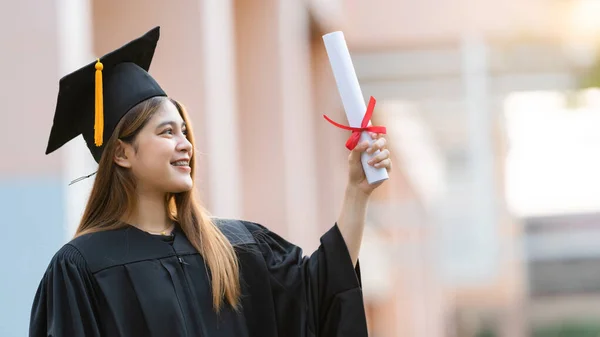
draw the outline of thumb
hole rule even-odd
[[[359,162],[361,157],[361,153],[367,150],[370,144],[369,141],[364,141],[360,143],[351,151],[351,152],[349,156],[349,161],[350,163],[354,163]]]

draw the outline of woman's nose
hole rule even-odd
[[[190,152],[191,154],[192,149],[192,145],[190,141],[184,136],[178,144],[177,146],[177,150],[180,151]]]

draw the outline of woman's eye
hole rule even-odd
[[[163,131],[162,134],[173,134],[173,130],[171,129],[167,129]]]
[[[188,133],[187,129],[183,129],[182,131],[183,135],[186,135],[186,137]]]

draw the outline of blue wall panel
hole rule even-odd
[[[0,337],[19,337],[28,335],[28,327],[31,304],[40,280],[52,256],[65,242],[65,208],[63,195],[65,183],[59,179],[43,178],[32,177],[28,179],[0,180],[0,253],[2,257],[0,268]]]

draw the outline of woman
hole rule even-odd
[[[349,156],[350,176],[343,207],[337,222],[321,239],[321,246],[309,257],[303,257],[301,250],[259,224],[246,221],[213,219],[199,206],[193,195],[194,145],[190,123],[182,105],[170,98],[147,72],[159,37],[159,27],[94,62],[61,79],[55,116],[46,153],[51,153],[78,135],[82,135],[99,166],[93,188],[75,238],[60,249],[51,260],[36,293],[31,314],[30,336],[258,336],[367,336],[358,264],[358,257],[368,196],[376,187],[365,181],[359,157],[370,146],[367,142],[356,147]],[[382,150],[372,164],[389,169],[391,165],[384,138],[376,137],[369,150]]]

